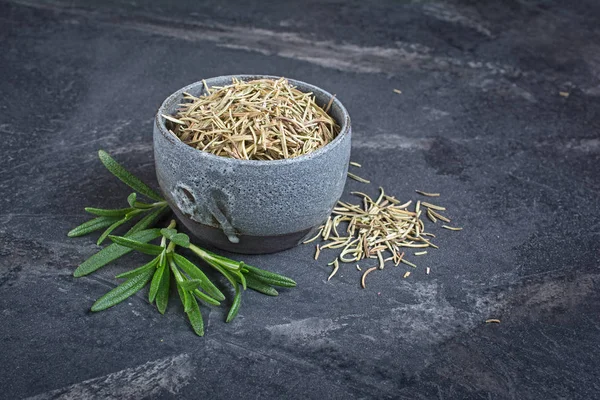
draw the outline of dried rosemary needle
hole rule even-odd
[[[323,108],[317,105],[313,94],[302,92],[283,78],[277,80],[267,79],[244,81],[233,78],[232,84],[226,86],[206,88],[206,93],[198,97],[184,92],[184,101],[174,116],[162,115],[166,120],[167,128],[183,142],[198,149],[220,156],[249,160],[274,160],[291,158],[310,153],[322,147],[333,140],[339,132],[340,128],[332,117],[327,114],[334,98]]]

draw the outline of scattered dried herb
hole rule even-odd
[[[464,228],[458,227],[453,227],[446,225],[442,225],[442,229],[443,228],[454,231],[459,231],[463,229]]]
[[[415,192],[424,196],[429,197],[439,197],[440,195],[440,193],[434,193],[424,192],[419,190],[415,190]]]
[[[335,120],[327,114],[334,98],[323,109],[317,105],[313,94],[301,92],[284,78],[243,81],[234,78],[232,84],[220,87],[206,87],[206,93],[198,97],[184,92],[184,101],[174,116],[164,115],[167,126],[175,136],[188,145],[213,154],[226,157],[249,160],[274,160],[291,158],[310,153],[324,146],[335,138],[340,130]]]
[[[365,280],[367,275],[371,272],[377,269],[379,267],[372,267],[368,269],[363,273],[361,280],[361,285],[364,290],[366,287],[366,285]]]
[[[333,266],[334,266],[333,270],[329,276],[327,280],[329,281],[337,272],[339,268],[339,263],[337,257],[333,262]]]
[[[429,208],[433,210],[445,211],[447,209],[444,207],[439,206],[426,202],[421,202],[422,206]]]
[[[427,209],[427,213],[426,213],[429,219],[434,223],[438,222],[437,221],[437,219],[430,209]]]
[[[426,232],[422,217],[425,213],[434,224],[438,220],[450,220],[436,211],[445,211],[444,207],[425,202],[417,201],[413,210],[409,210],[412,200],[402,203],[392,196],[387,195],[381,187],[379,196],[375,199],[362,192],[351,192],[362,199],[357,205],[339,201],[325,224],[319,227],[316,235],[303,243],[310,243],[320,238],[325,243],[317,244],[317,255],[326,249],[338,249],[339,253],[333,262],[334,270],[327,280],[332,278],[338,270],[340,263],[352,263],[366,259],[377,259],[378,265],[368,269],[362,274],[361,285],[364,289],[366,276],[375,269],[382,269],[389,260],[396,266],[402,263],[417,269],[417,265],[406,259],[402,248],[439,248],[428,238],[435,238],[434,234]],[[415,257],[427,254],[426,250],[414,252]],[[436,198],[438,193],[416,192]],[[445,229],[458,230],[463,228],[455,228],[444,225]],[[430,267],[425,270],[430,274]],[[361,270],[358,264],[357,269]]]
[[[359,176],[358,176],[355,174],[349,172],[347,173],[348,177],[349,177],[359,182],[369,184],[370,182],[370,181]]]

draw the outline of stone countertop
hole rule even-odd
[[[110,398],[295,398],[510,399],[595,398],[600,388],[600,267],[600,38],[598,2],[518,1],[491,2],[451,1],[313,1],[284,4],[272,0],[251,5],[244,2],[93,1],[27,0],[0,3],[0,194],[0,399]],[[235,73],[279,74],[315,84],[337,95],[351,112],[354,130],[352,159],[364,165],[359,174],[374,182],[369,186],[349,180],[345,191],[362,190],[376,195],[378,185],[401,199],[416,199],[415,189],[437,191],[461,233],[432,228],[440,249],[413,260],[419,265],[406,280],[401,278],[406,268],[387,268],[369,275],[367,289],[359,288],[360,272],[348,264],[328,283],[330,252],[314,262],[312,244],[271,255],[243,257],[244,261],[295,277],[298,287],[271,298],[248,291],[237,320],[224,324],[226,308],[202,307],[207,332],[203,339],[194,335],[176,300],[162,317],[142,292],[107,312],[90,314],[91,303],[117,283],[113,275],[142,261],[134,255],[78,280],[71,275],[79,263],[97,250],[92,236],[68,240],[65,232],[85,220],[83,206],[121,206],[130,191],[106,172],[95,154],[101,147],[153,186],[152,117],[163,99],[178,88],[202,78]],[[501,324],[485,324],[488,318],[500,318]]]

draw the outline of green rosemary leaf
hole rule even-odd
[[[107,227],[111,225],[120,219],[118,217],[100,216],[84,223],[75,228],[68,232],[68,237],[76,237],[85,235],[90,233]]]
[[[148,210],[137,209],[135,209],[129,212],[125,215],[125,219],[129,220],[141,213],[142,213]]]
[[[178,280],[176,275],[175,274],[176,282],[176,286],[179,297],[181,302],[185,309],[185,291],[181,288]],[[175,273],[176,268],[171,263],[171,270]]]
[[[171,237],[177,234],[177,230],[173,228],[165,228],[161,229],[161,234],[170,240]]]
[[[126,299],[143,288],[148,282],[152,276],[153,270],[148,270],[142,274],[132,277],[103,296],[94,303],[91,309],[94,312],[103,310],[113,306]]]
[[[227,323],[231,322],[237,315],[238,314],[241,303],[241,291],[239,287],[236,283],[235,287],[235,291],[236,291],[232,305],[228,313],[226,320]]]
[[[250,275],[251,275],[265,283],[282,287],[296,287],[296,282],[290,278],[275,273],[250,266],[243,263],[242,270],[246,269]]]
[[[224,300],[225,298],[224,294],[219,290],[197,266],[186,258],[176,253],[173,253],[172,256],[176,264],[188,275],[193,279],[196,279],[201,281],[200,287],[210,295],[220,301]]]
[[[135,250],[146,254],[153,255],[158,255],[162,253],[164,249],[163,247],[147,243],[142,242],[135,240],[130,237],[124,237],[109,235],[109,238],[115,243],[122,246],[128,247]]]
[[[129,205],[136,210],[142,210],[154,208],[155,206],[154,204],[150,204],[138,201],[137,200],[137,193],[134,192],[129,195],[127,199]]]
[[[204,328],[203,319],[197,302],[192,296],[191,301],[191,305],[190,310],[187,314],[193,329],[195,333],[199,336],[204,336]]]
[[[183,290],[180,286],[180,282],[177,282],[177,288],[180,299],[182,304],[184,308],[184,312],[188,313],[192,306],[192,302],[195,302],[195,300],[188,291]]]
[[[133,249],[113,243],[93,255],[81,264],[74,272],[74,277],[80,277],[91,273],[115,260],[124,255],[132,251]],[[129,238],[143,243],[148,242],[160,236],[160,229],[145,229],[127,236]]]
[[[107,152],[100,150],[98,154],[100,159],[104,165],[109,171],[123,182],[139,193],[157,201],[163,201],[162,197],[156,192],[145,184],[138,178],[134,176],[112,158]]]
[[[201,300],[207,303],[215,306],[219,306],[220,302],[197,289],[193,289],[192,293]]]
[[[134,210],[133,208],[113,209],[102,209],[90,207],[85,207],[85,211],[91,214],[99,216],[116,217],[122,217],[126,215],[128,213]]]
[[[247,276],[251,276],[260,281],[266,284],[276,286],[282,287],[289,288],[295,287],[295,284],[292,284],[287,280],[274,279],[274,278],[262,276],[260,275],[250,274]]]
[[[247,289],[247,285],[246,280],[244,274],[240,271],[231,271],[231,273],[237,277],[239,281],[242,285],[243,290],[245,290]]]
[[[190,242],[188,235],[181,233],[177,233],[179,234],[174,235],[171,240],[176,244],[180,246],[185,248],[189,248]]]
[[[151,282],[149,293],[149,301],[150,303],[154,302],[155,298],[157,294],[162,280],[165,274],[170,274],[170,271],[166,271],[167,267],[166,266],[166,258],[164,250],[159,257],[159,265],[155,272]]]
[[[137,199],[137,194],[134,192],[127,197],[127,201],[129,205],[133,208],[135,208],[135,203]]]
[[[155,267],[158,262],[159,258],[160,257],[157,257],[153,259],[153,260],[146,264],[142,266],[137,268],[120,274],[115,276],[115,278],[121,279],[122,278],[130,278],[132,277],[140,274]]]
[[[190,248],[190,241],[189,236],[183,233],[178,233],[176,229],[165,228],[161,230],[161,234],[169,240],[179,246],[186,248]]]
[[[192,307],[192,303],[193,303],[197,302],[195,300],[189,291],[182,289],[184,297],[183,302],[184,308],[184,312],[188,313],[190,311]]]
[[[277,296],[278,294],[277,290],[274,288],[256,279],[251,276],[247,276],[246,279],[247,284],[248,288],[249,288],[269,296]]]
[[[125,237],[129,237],[130,235],[135,233],[146,229],[153,225],[166,213],[171,210],[166,205],[158,208],[153,211],[145,216],[132,227],[125,235]]]
[[[202,282],[201,280],[197,279],[189,279],[179,285],[183,288],[182,289],[190,291],[198,288]]]
[[[231,274],[232,273],[221,266],[221,265],[217,263],[210,259],[205,259],[205,263],[206,262],[211,266],[216,269],[234,286],[238,285],[237,284],[234,278]]]
[[[179,234],[174,235],[170,240],[179,246],[186,248],[188,248],[190,244],[190,242],[189,237],[185,234],[181,233],[177,233]]]
[[[112,231],[129,220],[129,218],[124,218],[115,222],[106,229],[98,239],[96,244],[99,246]]]
[[[166,310],[168,302],[170,289],[170,271],[167,269],[163,275],[155,299],[157,308],[160,313],[164,314]]]

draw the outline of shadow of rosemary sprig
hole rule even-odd
[[[75,278],[89,274],[132,251],[136,251],[153,256],[152,260],[142,266],[120,274],[115,277],[127,280],[97,300],[90,309],[95,312],[104,310],[121,302],[150,284],[148,295],[150,304],[154,303],[161,314],[165,313],[168,303],[172,282],[174,282],[184,309],[196,334],[203,337],[204,331],[203,320],[198,301],[217,307],[226,297],[210,280],[199,267],[187,258],[177,252],[178,247],[187,249],[225,277],[234,288],[235,294],[225,322],[231,322],[239,312],[242,292],[248,288],[270,296],[277,296],[278,292],[273,286],[289,288],[296,286],[296,282],[287,277],[248,265],[216,254],[191,243],[189,236],[176,230],[176,222],[172,219],[167,228],[152,228],[170,210],[166,202],[162,197],[136,177],[130,173],[105,152],[100,149],[99,156],[106,168],[118,178],[136,191],[127,198],[130,208],[116,209],[86,208],[87,212],[98,216],[68,232],[69,237],[82,236],[107,227],[96,243],[101,244],[107,236],[113,242],[83,262],[74,272]],[[110,235],[114,229],[142,215],[144,216],[122,236]],[[152,203],[145,203],[137,200],[138,193],[156,201]],[[160,245],[149,243],[160,238]]]

